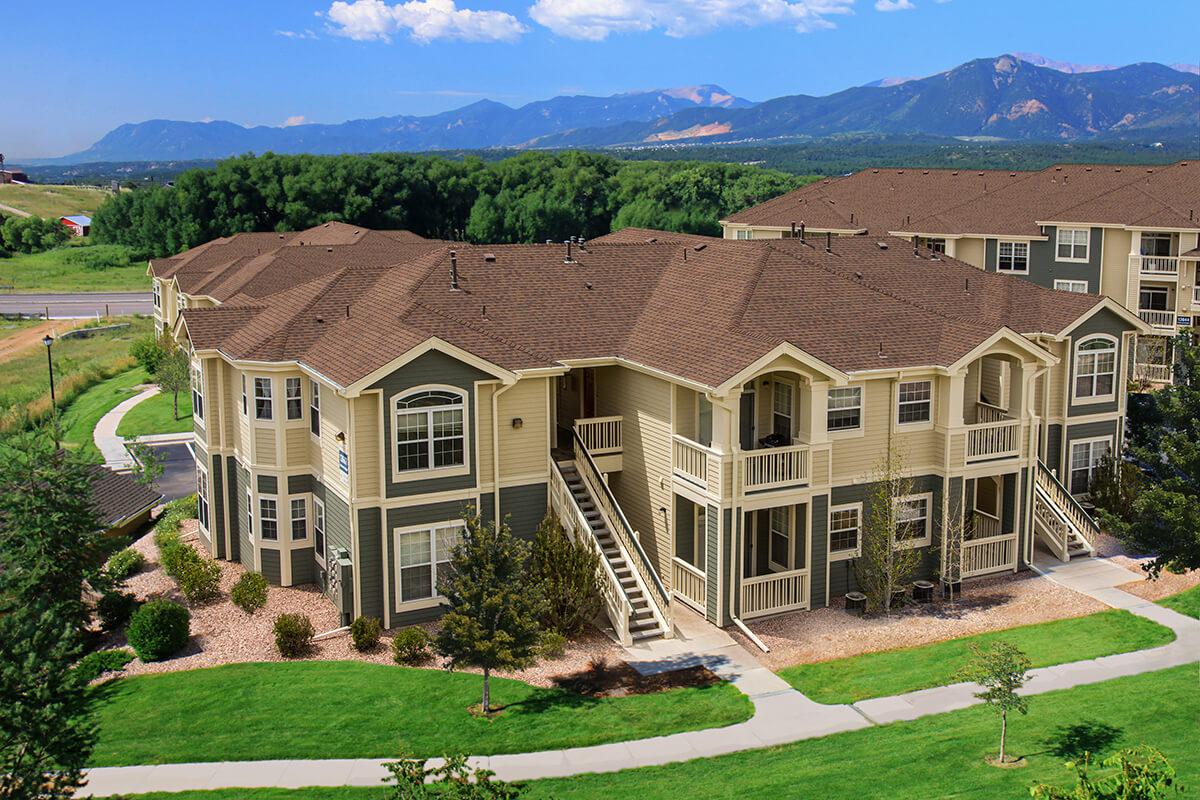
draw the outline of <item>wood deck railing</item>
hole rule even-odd
[[[674,557],[672,563],[672,592],[674,596],[701,613],[705,613],[707,602],[707,586],[706,573],[679,557]]]
[[[1095,537],[1100,531],[1099,526],[1052,472],[1039,460],[1035,474],[1036,488],[1045,493],[1046,496],[1076,529],[1089,545],[1095,546]]]
[[[1130,258],[1131,266],[1143,274],[1160,275],[1177,275],[1179,271],[1179,258],[1174,256],[1152,256],[1132,255]]]
[[[1018,420],[1006,419],[999,421],[967,426],[966,461],[970,462],[1019,456],[1021,443],[1020,438],[1021,422]]]
[[[1014,569],[1016,565],[1017,551],[1017,533],[1011,533],[964,541],[962,545],[961,575],[963,579],[985,574]]]
[[[739,485],[742,492],[764,490],[786,487],[804,486],[810,482],[810,446],[801,444],[781,447],[738,452],[736,460]]]
[[[1001,531],[1001,524],[1000,519],[990,514],[975,509],[972,513],[972,522],[973,538],[980,539],[1000,535]]]
[[[621,452],[623,448],[622,435],[622,416],[609,416],[577,419],[574,424],[575,430],[589,452],[594,456],[606,455]]]
[[[694,484],[711,496],[720,498],[722,490],[722,480],[721,457],[716,451],[676,433],[673,437],[673,459],[675,475]]]
[[[805,569],[763,575],[742,579],[740,617],[746,619],[789,611],[809,608],[809,571]]]

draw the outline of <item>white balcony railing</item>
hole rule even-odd
[[[1138,309],[1139,318],[1157,328],[1174,330],[1176,321],[1174,312],[1162,310]]]
[[[591,455],[597,456],[622,452],[622,416],[609,416],[607,417],[586,418],[576,420],[574,426],[585,446]]]
[[[1171,275],[1177,275],[1179,270],[1179,259],[1174,256],[1154,256],[1130,255],[1130,267],[1136,269],[1141,273],[1158,276]]]
[[[1173,378],[1172,374],[1173,370],[1170,364],[1138,363],[1134,365],[1134,379],[1156,383],[1171,383]]]
[[[977,509],[972,512],[972,521],[973,539],[982,539],[989,538],[1000,535],[1001,522],[998,518],[985,512],[980,511]]]
[[[706,611],[707,591],[706,573],[680,558],[674,557],[672,563],[672,582],[671,586],[673,595],[701,613]]]
[[[1021,442],[1020,438],[1021,422],[1017,420],[1006,419],[999,421],[967,426],[966,461],[969,462],[1019,456]]]
[[[801,444],[782,447],[738,452],[737,457],[737,471],[742,491],[754,491],[807,485],[810,481],[810,449],[808,445]]]
[[[721,493],[721,457],[718,452],[676,433],[673,438],[674,474],[705,491],[710,495],[719,497]]]
[[[1013,569],[1016,565],[1017,547],[1017,537],[1014,533],[968,540],[962,544],[961,577],[967,578],[990,573]]]
[[[743,578],[741,588],[741,603],[740,614],[743,619],[749,619],[770,614],[809,608],[809,573],[807,569],[769,574],[755,577]]]

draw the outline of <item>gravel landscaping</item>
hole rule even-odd
[[[1102,532],[1096,541],[1098,553],[1108,556],[1112,562],[1127,569],[1141,577],[1119,586],[1119,589],[1151,601],[1155,601],[1177,594],[1200,584],[1200,569],[1179,574],[1171,573],[1164,570],[1157,579],[1151,579],[1142,567],[1152,560],[1151,556],[1129,552],[1120,541]]]
[[[302,613],[309,616],[318,634],[338,628],[338,616],[333,606],[314,586],[270,587],[266,607],[248,616],[229,600],[229,590],[246,569],[239,564],[217,560],[221,570],[221,598],[215,602],[191,608],[191,639],[187,648],[177,657],[160,662],[146,663],[137,658],[128,664],[124,675],[134,675],[194,669],[232,663],[285,661],[276,649],[272,629],[275,618],[282,613]],[[569,643],[562,658],[545,661],[530,669],[513,673],[494,673],[541,687],[553,687],[557,676],[581,672],[595,659],[615,663],[623,660],[623,650],[597,630]],[[161,570],[152,534],[148,533],[131,546],[146,557],[146,567],[127,581],[127,589],[141,599],[164,597],[184,603],[174,581]],[[379,646],[371,653],[359,653],[351,647],[349,634],[343,633],[317,642],[308,660],[349,660],[391,664],[391,633],[385,632]],[[184,540],[201,549],[195,519],[183,522],[181,530]],[[105,647],[125,646],[124,635],[105,643]],[[437,622],[422,626],[433,632],[437,629]],[[434,669],[442,667],[436,660],[427,665]]]

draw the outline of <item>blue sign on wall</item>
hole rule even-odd
[[[1192,318],[1189,316],[1185,316],[1181,315],[1177,317],[1177,325],[1185,327],[1190,327],[1192,324]]]
[[[339,464],[341,472],[348,475],[349,469],[349,464],[348,453],[343,450],[339,452]]]

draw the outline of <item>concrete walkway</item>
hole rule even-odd
[[[135,406],[159,393],[159,387],[151,387],[132,397],[123,401],[108,412],[100,419],[93,431],[93,440],[105,460],[105,466],[115,471],[128,471],[134,469],[136,464],[125,445],[124,439],[117,435],[116,431],[124,415]]]
[[[980,702],[972,696],[979,687],[965,683],[843,705],[826,706],[813,702],[760,665],[754,657],[722,631],[698,627],[684,615],[679,622],[681,638],[637,646],[628,651],[633,667],[644,673],[705,664],[747,694],[756,709],[751,720],[725,727],[604,745],[531,753],[472,758],[473,764],[494,771],[502,780],[528,780],[665,764],[782,744],[960,709]],[[1139,576],[1103,559],[1082,559],[1066,564],[1035,564],[1035,569],[1060,584],[1173,629],[1177,640],[1157,648],[1033,670],[1023,693],[1032,695],[1200,661],[1200,622],[1113,588]],[[83,796],[225,788],[378,785],[387,774],[380,759],[229,762],[103,768],[91,769]]]

